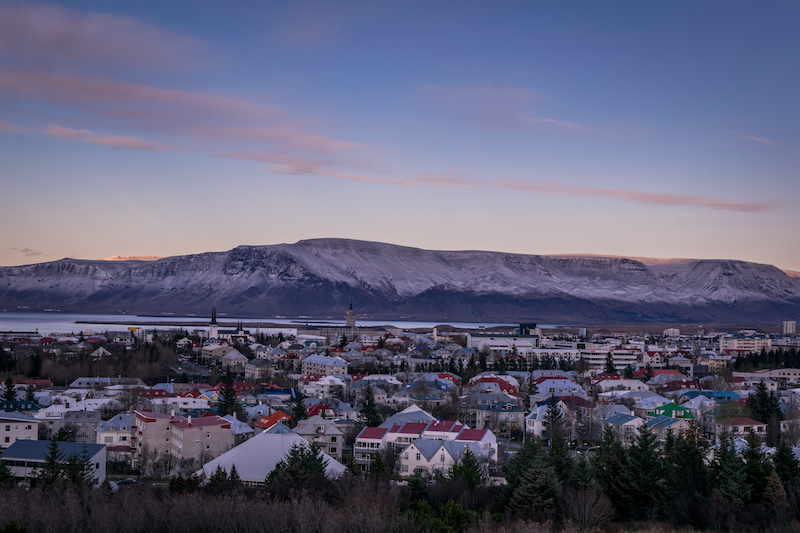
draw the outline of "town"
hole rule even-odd
[[[783,525],[795,520],[800,502],[800,344],[793,321],[784,321],[781,333],[767,334],[754,329],[731,332],[668,328],[657,334],[575,328],[543,329],[530,322],[504,328],[461,329],[443,326],[427,331],[359,326],[351,303],[344,325],[299,326],[290,334],[272,335],[237,324],[220,324],[214,308],[209,326],[193,330],[133,328],[124,331],[40,336],[37,332],[0,332],[0,370],[6,376],[0,408],[0,481],[8,492],[71,484],[116,495],[167,484],[171,492],[211,494],[232,490],[265,492],[292,502],[311,480],[385,482],[389,490],[405,493],[404,515],[423,530],[464,531],[485,520],[496,525],[513,518],[563,524],[587,531],[615,520],[650,520],[660,513],[679,525],[718,530],[749,528],[747,520]]]

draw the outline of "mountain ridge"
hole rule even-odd
[[[205,313],[213,305],[233,315],[266,317],[275,315],[324,317],[341,315],[351,299],[359,314],[381,319],[399,318],[543,322],[552,323],[707,322],[738,320],[757,323],[774,323],[800,316],[800,280],[774,266],[735,260],[657,259],[572,254],[536,255],[477,251],[440,251],[348,239],[308,239],[292,244],[244,245],[225,251],[166,257],[150,261],[61,260],[15,267],[0,267],[0,308],[57,308],[76,312]]]

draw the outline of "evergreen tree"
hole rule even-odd
[[[208,484],[210,488],[220,488],[224,486],[228,481],[228,477],[226,471],[219,464],[210,478]]]
[[[719,436],[719,444],[711,470],[713,489],[724,499],[729,502],[741,505],[749,500],[751,491],[748,483],[744,464],[741,458],[737,456],[730,433],[724,429]]]
[[[64,475],[64,466],[65,458],[63,452],[59,449],[58,442],[54,437],[49,442],[48,449],[44,457],[44,465],[38,470],[36,479],[46,485],[50,485],[61,479]]]
[[[295,427],[299,421],[309,419],[304,403],[305,395],[298,389],[296,398],[292,408],[291,415],[292,420]]]
[[[483,481],[483,469],[475,456],[470,449],[466,447],[459,461],[452,468],[450,478],[454,479],[463,478],[471,490],[475,487]]]
[[[30,402],[34,403],[36,402],[36,398],[34,392],[34,387],[29,385],[26,389],[25,400],[26,402]]]
[[[238,486],[241,482],[240,476],[239,475],[235,464],[232,464],[230,472],[228,478],[230,482]]]
[[[511,496],[508,507],[511,512],[524,517],[533,516],[542,513],[547,513],[555,509],[556,501],[561,489],[558,474],[542,453],[534,455],[528,467],[519,478],[518,483]]]
[[[384,478],[387,474],[387,470],[385,462],[383,456],[379,450],[376,453],[372,455],[370,462],[369,471],[369,475],[376,478]]]
[[[788,487],[790,483],[796,483],[800,477],[800,463],[794,454],[791,447],[783,440],[778,443],[775,452],[772,457],[772,462],[775,470],[784,487]]]
[[[574,466],[568,484],[569,486],[579,490],[587,490],[594,489],[596,485],[596,481],[593,474],[590,462],[587,458],[579,458],[574,462]]]
[[[750,502],[756,503],[762,501],[765,489],[769,478],[773,470],[772,464],[767,459],[762,449],[762,444],[760,438],[751,429],[746,437],[747,445],[742,455],[745,465],[745,469],[746,482],[751,487]]]
[[[613,358],[611,351],[609,351],[606,356],[605,366],[603,372],[606,373],[617,373],[616,369],[614,365]]]
[[[93,470],[90,457],[87,446],[83,445],[81,452],[71,453],[64,466],[64,473],[67,479],[77,486],[92,486],[95,482],[93,475]]]
[[[682,436],[675,438],[669,432],[664,452],[665,460],[665,505],[670,516],[681,517],[682,521],[693,523],[697,521],[697,513],[701,511],[700,505],[705,501],[710,491],[708,483],[709,473],[705,461],[707,446],[701,438],[699,429],[693,421],[689,428]]]
[[[645,382],[651,380],[654,376],[655,375],[653,367],[648,362],[645,367],[644,378]]]
[[[364,400],[359,412],[356,423],[359,428],[368,427],[376,427],[380,425],[382,420],[375,404],[374,393],[371,384],[367,384],[363,390]]]
[[[408,484],[410,501],[413,502],[423,500],[427,500],[428,496],[427,482],[422,475],[421,470],[415,470],[409,478]]]
[[[659,446],[656,435],[648,425],[644,424],[639,429],[639,433],[636,439],[627,452],[627,460],[622,471],[622,483],[634,516],[645,518],[651,517],[657,507],[663,492],[664,465],[660,456]]]
[[[0,459],[0,488],[8,488],[17,485],[17,480],[7,465],[6,462]]]
[[[626,467],[627,455],[625,450],[616,438],[612,429],[609,425],[605,430],[597,453],[592,463],[595,476],[600,486],[612,502],[620,515],[627,516],[630,512],[630,506],[622,482],[623,471]]]
[[[549,441],[548,462],[558,474],[561,485],[565,487],[569,480],[572,473],[573,463],[563,431],[563,414],[558,404],[558,400],[553,396],[551,396],[545,416],[548,427]]]
[[[324,477],[328,462],[323,457],[316,442],[308,446],[295,443],[291,447],[286,457],[278,463],[266,478],[267,483],[275,482],[292,485],[302,484],[311,478]]]
[[[217,409],[221,416],[225,416],[237,412],[238,404],[238,399],[233,379],[228,371],[223,378],[221,387],[220,388],[220,395]]]
[[[624,368],[623,373],[623,377],[627,379],[634,379],[634,373],[633,368],[629,365]]]
[[[4,384],[3,396],[2,397],[3,401],[10,402],[16,401],[16,389],[15,389],[12,377],[9,375],[5,381]]]

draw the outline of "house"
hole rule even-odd
[[[672,418],[680,418],[690,420],[694,419],[693,415],[689,410],[689,409],[682,406],[679,406],[671,402],[664,405],[657,407],[651,412],[647,413],[647,417],[657,417],[664,416]]]
[[[35,476],[37,471],[44,466],[50,443],[49,441],[29,440],[21,440],[14,443],[0,455],[0,457],[19,481],[25,481]],[[95,483],[99,484],[106,480],[106,449],[105,445],[67,442],[57,442],[57,448],[61,455],[66,458],[82,454],[84,450],[88,453]]]
[[[347,374],[347,363],[341,357],[332,357],[321,355],[311,355],[302,360],[302,368],[301,372],[305,375],[312,374],[334,375]]]
[[[237,350],[233,349],[221,357],[222,369],[236,374],[244,373],[245,365],[250,361],[247,357]]]
[[[272,365],[265,359],[256,358],[247,362],[244,367],[245,380],[259,382],[263,380],[267,380],[271,377]]]
[[[201,472],[206,479],[210,478],[218,467],[229,473],[234,465],[242,483],[249,487],[260,487],[264,485],[266,477],[274,470],[276,465],[286,457],[293,446],[299,446],[306,447],[311,446],[305,439],[282,424],[278,424],[266,431],[262,432],[216,458],[204,464]],[[321,455],[326,464],[326,475],[330,477],[337,477],[345,471],[345,466],[323,451]]]
[[[0,412],[0,448],[8,448],[15,442],[29,440],[38,440],[38,434],[39,420],[28,415],[18,412]]]
[[[479,460],[485,457],[479,445],[474,442],[440,441],[436,440],[416,439],[400,454],[400,476],[407,477],[417,471],[432,475],[437,474],[448,475],[452,469],[453,465],[459,461],[467,448]]]
[[[523,429],[523,424],[525,412],[513,402],[500,402],[494,405],[479,406],[470,410],[469,414],[471,417],[466,420],[477,429],[481,429],[488,428],[495,432],[506,432]]]
[[[639,433],[639,428],[645,423],[643,419],[637,416],[621,414],[617,414],[607,419],[602,422],[604,428],[611,427],[616,437],[623,447],[628,447],[633,444]]]
[[[255,430],[246,423],[237,419],[234,415],[225,415],[227,416],[221,417],[229,422],[234,433],[234,446],[237,446],[246,440],[250,438],[255,434]]]
[[[342,432],[338,429],[333,421],[327,420],[319,416],[311,416],[309,419],[299,421],[293,431],[311,443],[316,443],[320,448],[320,450],[326,453],[336,460],[342,462],[342,447],[344,444],[344,437]]]
[[[173,420],[169,422],[171,445],[171,455],[179,461],[197,461],[200,465],[218,456],[234,447],[235,441],[235,434],[229,421],[221,417],[213,415],[207,415],[197,418],[190,417]]]
[[[750,418],[742,417],[735,417],[716,421],[716,430],[717,440],[719,440],[719,436],[723,431],[727,430],[733,439],[740,437],[745,438],[751,430],[763,440],[766,438],[767,424],[759,422]]]
[[[174,414],[162,414],[143,410],[133,412],[132,423],[133,428],[131,465],[132,469],[140,469],[151,454],[155,458],[171,454],[172,450],[170,421],[179,420],[186,420],[182,417]]]
[[[133,428],[133,415],[129,413],[123,413],[115,416],[107,421],[101,422],[97,425],[96,432],[96,443],[106,446],[107,457],[109,461],[122,461],[129,462],[131,457]]]
[[[288,422],[292,420],[290,416],[281,411],[275,411],[274,413],[268,416],[262,416],[262,418],[254,424],[256,431],[260,431],[267,430],[271,428],[276,424],[283,422]]]
[[[95,411],[66,411],[61,420],[61,426],[74,431],[75,442],[80,443],[96,443],[96,433],[98,425],[103,421],[99,413]]]
[[[676,418],[668,416],[657,416],[648,419],[646,425],[652,429],[657,437],[662,440],[666,439],[668,434],[671,433],[675,436],[682,435],[690,426],[690,421],[686,419]]]

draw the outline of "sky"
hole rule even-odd
[[[282,2],[138,1],[0,2],[0,265],[30,264],[65,258],[96,259],[118,255],[169,256],[330,237],[369,240],[437,250],[487,250],[529,254],[593,254],[641,257],[739,259],[800,271],[800,31],[800,1],[550,2],[522,1]]]

